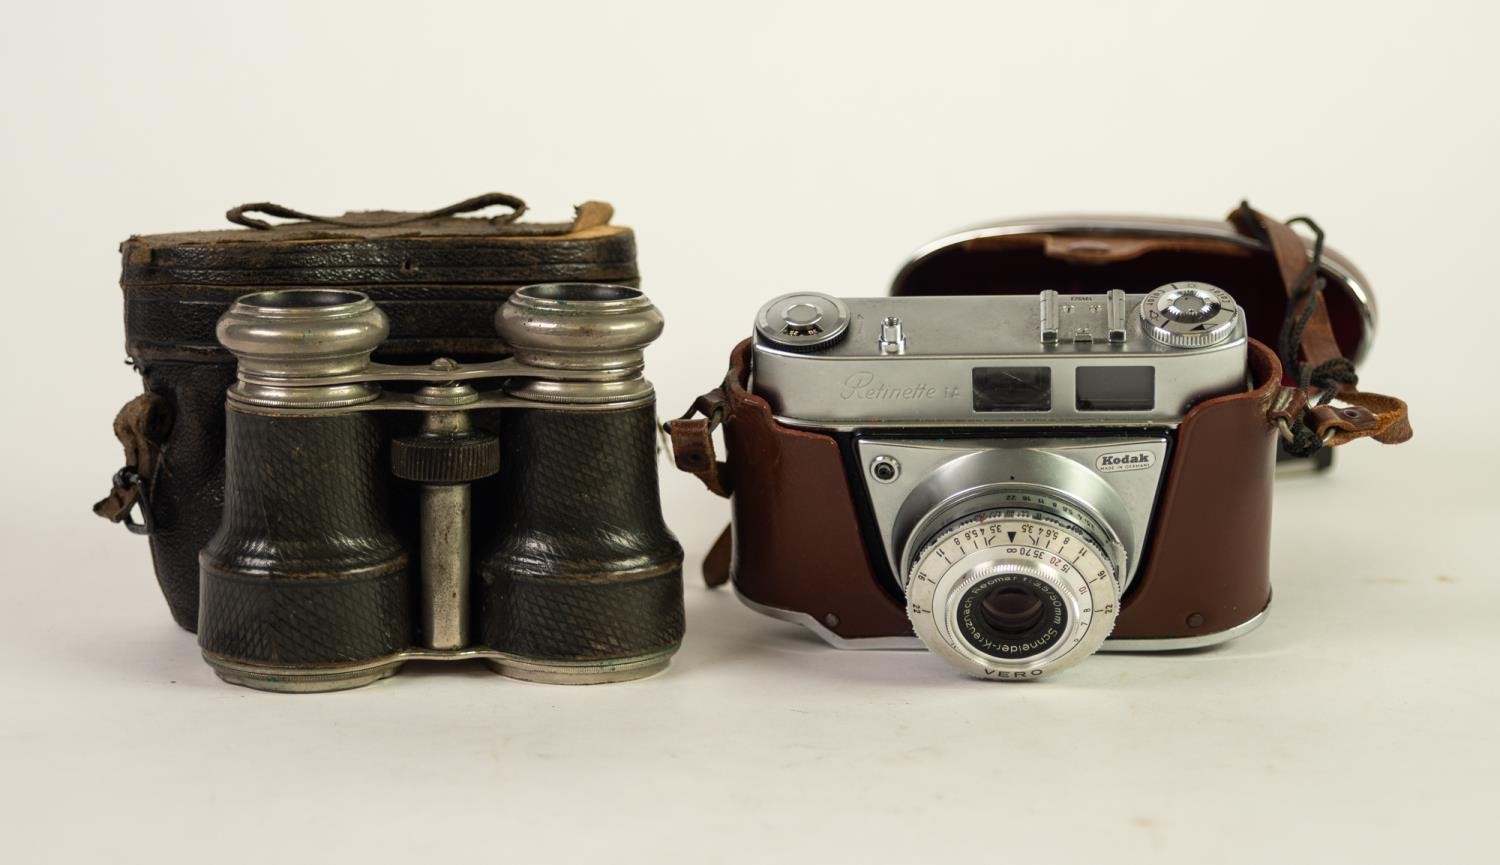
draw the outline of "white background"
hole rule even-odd
[[[1493,360],[1500,18],[1487,3],[1241,3],[809,4],[200,4],[22,4],[9,6],[0,27],[3,108],[4,402],[0,628],[0,853],[10,862],[78,861],[912,861],[1494,861],[1497,592]],[[1275,611],[1263,629],[1221,650],[1180,657],[1100,656],[1041,686],[991,687],[958,678],[926,654],[837,653],[700,585],[695,565],[728,513],[690,477],[664,471],[665,509],[688,552],[688,639],[668,674],[636,684],[578,689],[521,684],[475,670],[415,670],[357,693],[287,698],[219,684],[166,614],[141,541],[89,514],[121,459],[109,421],[140,384],[123,362],[117,245],[127,234],[217,227],[227,206],[266,199],[313,211],[430,208],[495,188],[524,196],[540,218],[565,218],[577,201],[605,198],[638,233],[644,283],[669,320],[647,367],[670,414],[712,385],[761,301],[792,288],[880,295],[908,250],[958,225],[1028,213],[1087,209],[1220,217],[1244,197],[1274,216],[1312,213],[1373,281],[1384,321],[1363,378],[1370,389],[1407,396],[1418,437],[1401,448],[1354,444],[1331,477],[1280,486],[1274,526]]]

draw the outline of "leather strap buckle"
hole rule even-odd
[[[1297,387],[1284,389],[1267,415],[1278,427],[1290,453],[1303,455],[1365,437],[1387,444],[1401,443],[1412,436],[1405,403],[1393,397],[1360,391],[1353,363],[1341,354],[1322,295],[1327,280],[1320,274],[1325,232],[1309,217],[1296,217],[1282,224],[1257,212],[1244,202],[1229,218],[1240,231],[1265,243],[1276,259],[1287,296],[1286,315],[1282,325],[1278,355]],[[1311,254],[1291,225],[1301,223],[1314,234]],[[1300,399],[1282,397],[1288,389],[1301,393]],[[1347,405],[1338,407],[1327,405],[1334,397]],[[1315,401],[1311,392],[1322,392]]]
[[[163,471],[164,444],[172,424],[171,412],[165,398],[153,393],[145,393],[134,398],[121,409],[114,421],[114,432],[124,449],[125,466],[114,474],[110,493],[92,507],[96,514],[113,522],[122,523],[134,534],[148,535],[155,529],[155,519],[147,491],[158,472]],[[138,509],[140,514],[138,522],[131,514]]]
[[[114,489],[120,493],[123,506],[116,521],[122,523],[131,533],[139,535],[149,535],[154,529],[154,520],[145,480],[138,472],[134,466],[125,466],[115,473],[112,480]],[[132,510],[139,510],[140,520],[135,520],[132,516]]]
[[[682,417],[665,423],[663,427],[671,442],[675,465],[681,470],[692,474],[699,478],[711,492],[722,497],[729,497],[732,491],[726,463],[717,459],[712,434],[723,423],[727,410],[727,397],[722,389],[716,389],[699,397]],[[702,414],[702,419],[693,416]]]

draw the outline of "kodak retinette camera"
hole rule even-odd
[[[681,548],[663,522],[656,479],[654,392],[641,373],[644,348],[661,332],[662,318],[639,290],[617,284],[562,283],[525,286],[499,305],[494,322],[514,356],[473,364],[441,358],[424,367],[371,362],[390,329],[386,316],[364,293],[334,289],[266,290],[241,297],[218,322],[218,339],[238,359],[238,378],[229,393],[223,522],[201,553],[200,647],[216,673],[229,682],[267,690],[316,691],[356,687],[392,674],[409,660],[483,659],[503,675],[542,682],[593,683],[637,678],[664,668],[682,638]]]
[[[1114,629],[1123,593],[1139,580],[1148,591],[1169,592],[1179,575],[1168,565],[1177,547],[1216,560],[1219,532],[1183,525],[1183,488],[1213,487],[1214,478],[1180,480],[1172,501],[1157,505],[1170,462],[1191,459],[1184,469],[1222,476],[1169,430],[1179,429],[1193,407],[1245,389],[1248,343],[1242,312],[1227,292],[1205,283],[1179,282],[1142,294],[1067,295],[1049,289],[1036,296],[844,299],[818,294],[792,294],[772,300],[759,311],[752,350],[754,393],[766,400],[780,423],[845,438],[848,481],[861,500],[857,518],[869,524],[878,579],[903,597],[913,631],[928,648],[969,674],[994,678],[1030,678],[1067,667],[1098,650]],[[1264,587],[1253,586],[1235,618],[1206,639],[1228,639],[1255,626],[1265,604]],[[1260,441],[1216,454],[1213,462],[1270,464],[1273,434],[1265,430]],[[1233,527],[1256,534],[1262,557],[1268,540],[1262,525]],[[1158,549],[1149,569],[1143,554],[1150,540]],[[754,586],[740,589],[754,603]]]
[[[731,463],[757,466],[734,474],[734,580],[740,597],[758,611],[805,624],[837,646],[877,648],[920,642],[967,674],[994,680],[1033,679],[1069,666],[1111,642],[1120,649],[1191,647],[1228,640],[1257,626],[1268,603],[1269,500],[1276,434],[1264,406],[1282,379],[1276,355],[1248,338],[1244,313],[1228,293],[1204,282],[1177,282],[1144,294],[1108,293],[844,299],[816,293],[784,294],[760,308],[752,340],[737,349],[726,384],[727,404],[698,409],[728,415],[724,428]]]
[[[759,308],[750,337],[733,349],[725,379],[668,426],[677,466],[731,502],[731,526],[710,549],[702,567],[709,586],[731,582],[742,601],[759,612],[804,625],[836,647],[851,649],[927,648],[967,675],[991,681],[1041,680],[1099,650],[1150,651],[1199,648],[1229,641],[1260,625],[1269,606],[1272,491],[1280,447],[1292,475],[1332,448],[1362,439],[1397,445],[1413,435],[1403,400],[1361,389],[1355,366],[1375,317],[1367,287],[1347,260],[1325,248],[1323,230],[1307,216],[1280,223],[1242,203],[1222,222],[1144,217],[1040,216],[966,229],[922,247],[902,269],[885,298],[849,299],[808,292],[781,295]],[[716,457],[715,431],[723,433],[724,459]]]

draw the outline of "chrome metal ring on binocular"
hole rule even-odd
[[[615,284],[561,283],[520,287],[494,314],[497,333],[514,354],[503,360],[467,364],[441,357],[426,365],[392,365],[371,360],[391,331],[387,316],[361,292],[325,289],[268,291],[242,296],[218,322],[218,339],[239,361],[237,381],[229,390],[224,523],[201,555],[200,643],[206,658],[224,680],[270,691],[322,691],[356,687],[393,674],[407,661],[481,659],[510,677],[557,683],[597,683],[638,678],[664,669],[682,636],[681,549],[662,522],[655,475],[654,392],[643,376],[643,350],[662,332],[662,317],[640,290]],[[419,586],[409,587],[409,554],[387,515],[386,474],[418,485]],[[474,550],[475,484],[497,475],[499,525]],[[421,413],[414,430],[393,419],[392,409]],[[499,436],[474,421],[505,417]]]
[[[351,290],[301,289],[260,292],[239,298],[217,324],[217,338],[239,361],[238,379],[228,398],[249,410],[311,409],[331,412],[352,409],[439,410],[400,393],[383,393],[378,383],[411,381],[437,383],[502,380],[502,387],[482,392],[467,408],[500,408],[539,402],[578,409],[617,408],[650,400],[654,390],[642,376],[644,349],[662,333],[663,319],[652,303],[637,288],[593,283],[555,283],[520,287],[495,315],[496,332],[512,348],[512,358],[476,364],[450,364],[441,369],[372,362],[371,357],[389,335],[388,317],[365,295]]]

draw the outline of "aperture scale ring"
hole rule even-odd
[[[1113,628],[1119,605],[1118,575],[1104,547],[1079,526],[1048,513],[1022,508],[1000,508],[981,511],[960,519],[937,531],[914,558],[906,583],[907,611],[916,635],[936,654],[968,675],[993,680],[1033,679],[1065,668],[1095,652]],[[1051,647],[1034,656],[1009,660],[985,655],[957,634],[957,604],[967,587],[1003,571],[1022,572],[1048,583],[1068,601],[1068,619],[1063,636]]]

